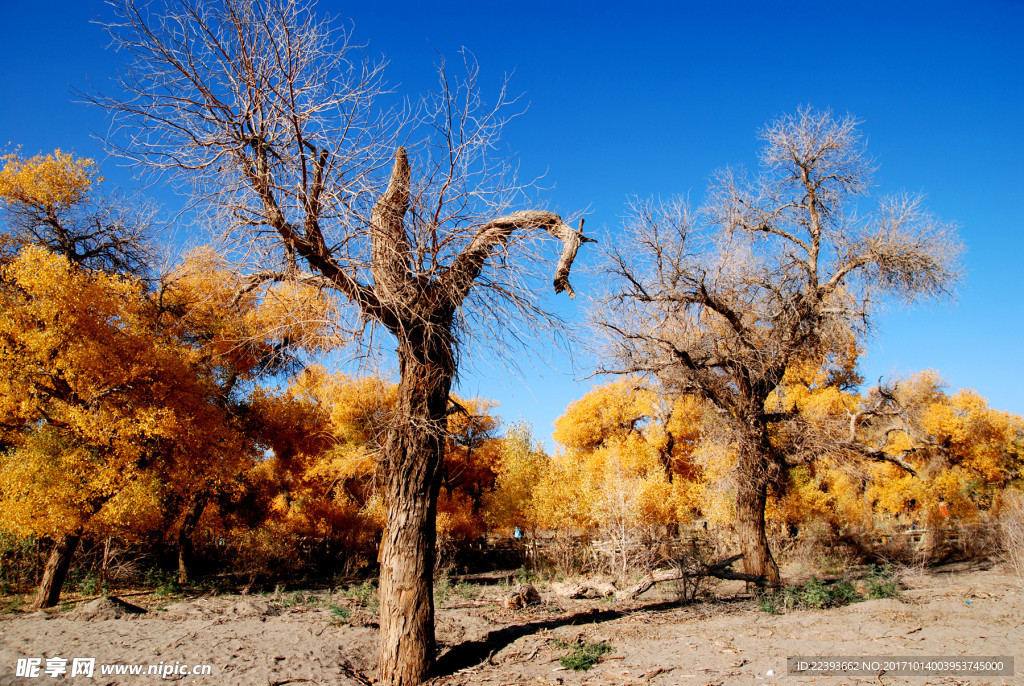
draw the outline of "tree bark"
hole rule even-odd
[[[177,583],[183,585],[189,583],[194,559],[194,547],[191,538],[206,506],[208,499],[208,494],[200,493],[194,498],[184,516],[178,535],[178,564]]]
[[[387,511],[386,528],[382,543],[380,586],[380,641],[377,678],[379,682],[393,686],[407,686],[420,683],[428,677],[435,656],[434,607],[432,588],[435,557],[437,500],[440,487],[440,466],[443,456],[447,404],[453,376],[454,359],[450,343],[446,331],[438,335],[408,337],[398,345],[401,376],[396,421],[389,431],[385,452]]]
[[[48,608],[57,605],[74,554],[79,544],[81,538],[81,534],[72,534],[59,537],[55,542],[45,566],[41,583],[37,593],[36,606],[40,608]]]
[[[770,459],[763,451],[752,445],[742,446],[738,466],[738,479],[736,525],[740,548],[743,558],[744,573],[751,576],[763,578],[767,585],[777,585],[781,582],[779,568],[770,551],[766,534],[765,512],[769,474]]]

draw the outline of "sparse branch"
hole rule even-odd
[[[243,285],[236,292],[230,305],[235,306],[247,295],[260,288],[267,283],[294,282],[320,288],[334,288],[336,284],[322,275],[298,272],[274,271],[259,271],[248,274]]]
[[[133,0],[112,0],[120,19],[108,27],[115,43],[134,59],[115,96],[90,96],[114,114],[115,151],[160,172],[172,172],[188,180],[199,205],[208,207],[217,224],[231,225],[227,237],[235,254],[251,261],[240,265],[242,298],[265,283],[292,280],[333,290],[350,306],[352,337],[372,346],[375,321],[392,333],[400,373],[395,410],[380,452],[388,513],[381,555],[379,681],[390,684],[417,684],[427,677],[435,651],[431,595],[438,481],[444,454],[450,390],[458,372],[460,352],[473,337],[485,340],[500,354],[511,358],[514,347],[548,334],[557,341],[568,337],[559,316],[538,304],[531,278],[541,260],[528,240],[543,231],[563,243],[553,286],[573,294],[567,278],[580,245],[591,240],[550,211],[521,209],[533,184],[519,182],[513,161],[496,153],[510,104],[504,83],[490,108],[480,95],[475,62],[465,53],[466,76],[451,79],[441,67],[441,92],[428,95],[406,113],[381,110],[374,100],[384,92],[379,64],[369,63],[345,34],[314,18],[308,4],[299,0],[167,0],[163,16],[151,16]]]

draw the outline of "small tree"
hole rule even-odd
[[[847,344],[850,332],[864,336],[877,301],[887,297],[907,302],[948,294],[956,281],[959,250],[952,228],[923,211],[921,198],[907,195],[884,199],[874,213],[859,214],[855,202],[868,191],[871,169],[853,119],[807,108],[769,123],[763,131],[762,174],[752,181],[729,170],[716,174],[705,205],[694,212],[681,199],[662,204],[635,202],[627,238],[611,247],[609,272],[617,284],[598,310],[597,323],[607,335],[616,366],[609,371],[651,374],[675,394],[697,394],[712,404],[727,423],[738,449],[737,527],[746,572],[778,583],[780,573],[767,544],[764,515],[769,486],[781,483],[786,461],[774,438],[779,424],[792,418],[792,411],[774,411],[765,405],[792,365],[805,360],[824,359]]]
[[[103,180],[93,160],[57,151],[23,160],[15,153],[0,158],[5,165],[0,172],[0,202],[11,240],[16,245],[38,245],[63,256],[75,264],[112,273],[145,274],[150,268],[155,209],[151,203],[134,201],[124,195],[100,193],[98,187]]]
[[[458,353],[468,334],[482,326],[509,334],[496,342],[522,342],[509,321],[524,315],[532,331],[557,331],[561,323],[535,303],[527,266],[512,261],[513,247],[529,258],[523,238],[539,230],[564,244],[555,275],[555,292],[570,291],[568,273],[583,236],[551,211],[510,211],[525,198],[510,163],[491,154],[506,120],[504,92],[493,110],[482,105],[472,63],[463,82],[451,82],[442,67],[439,92],[420,101],[414,121],[425,125],[426,136],[408,151],[385,125],[393,116],[378,116],[372,106],[381,93],[380,67],[360,59],[347,38],[312,16],[304,3],[288,0],[171,1],[158,16],[128,0],[118,0],[118,19],[109,26],[115,44],[135,59],[120,81],[120,95],[95,100],[111,109],[132,139],[120,152],[157,168],[183,173],[199,197],[231,223],[234,245],[251,258],[249,288],[282,281],[315,284],[351,304],[348,333],[358,339],[382,326],[396,346],[400,376],[397,402],[381,454],[387,506],[387,529],[382,542],[379,681],[389,684],[416,684],[426,678],[435,653],[432,588],[436,511],[450,390],[458,368]],[[377,173],[389,157],[394,159],[386,182]]]

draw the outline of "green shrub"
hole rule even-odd
[[[339,623],[347,623],[351,616],[351,609],[345,606],[334,604],[330,604],[328,607],[333,621]]]
[[[379,609],[379,598],[377,590],[370,581],[366,580],[360,584],[351,586],[347,589],[340,591],[340,594],[344,597],[350,598],[354,603],[368,610],[372,615],[377,616]]]
[[[433,586],[433,591],[435,603],[438,607],[446,603],[453,590],[453,586],[451,578],[447,576],[443,576],[436,580]]]
[[[779,614],[777,603],[777,594],[771,593],[764,593],[757,598],[760,611],[770,614]]]
[[[34,536],[20,537],[0,530],[0,595],[7,595],[26,590],[36,584],[41,574],[45,556],[40,554],[40,543]]]
[[[779,614],[780,609],[785,610],[800,608],[820,609],[845,605],[863,600],[850,580],[843,579],[829,584],[813,577],[800,586],[792,585],[784,586],[781,590],[765,593],[758,598],[759,609],[769,614]]]
[[[99,574],[94,571],[90,570],[85,572],[83,576],[77,582],[77,589],[80,594],[88,596],[100,594],[103,590],[103,586]]]
[[[836,582],[831,586],[830,590],[834,603],[840,606],[858,602],[863,599],[856,589],[852,582],[845,578]]]
[[[901,589],[894,570],[891,566],[887,565],[882,567],[874,566],[865,583],[865,587],[869,599],[875,599],[894,598],[899,596]]]
[[[816,578],[814,577],[806,581],[799,593],[799,599],[801,604],[808,607],[818,609],[828,606],[832,600],[832,596],[826,586]]]
[[[537,578],[537,573],[533,570],[526,567],[523,567],[515,571],[515,577],[518,583],[523,584],[531,584],[535,582]]]
[[[557,641],[556,646],[563,649],[570,649],[569,653],[559,659],[559,663],[565,668],[575,671],[587,671],[598,663],[601,656],[611,652],[614,648],[607,642],[583,641],[579,643],[571,644],[561,641]]]
[[[152,568],[145,571],[144,580],[145,585],[153,589],[154,595],[158,597],[169,597],[181,591],[180,587],[177,583],[175,573],[165,570],[157,568]]]

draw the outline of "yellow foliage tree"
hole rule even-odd
[[[484,506],[486,521],[495,529],[502,530],[511,535],[516,526],[535,531],[541,524],[540,516],[548,509],[539,507],[534,502],[536,486],[546,475],[550,467],[549,458],[533,439],[530,426],[524,423],[510,426],[504,438],[499,441],[497,458],[495,464],[495,484],[492,492],[486,496]]]
[[[713,422],[702,402],[692,397],[668,399],[648,382],[628,377],[599,386],[568,407],[564,415],[556,420],[554,438],[566,448],[551,457],[532,494],[533,517],[541,528],[564,530],[572,528],[611,539],[616,555],[613,566],[617,575],[624,576],[631,558],[655,541],[655,527],[675,525],[703,514],[707,504],[708,475],[717,473],[716,466],[702,463],[712,452],[700,451],[709,422]]]
[[[0,520],[17,534],[32,533],[53,538],[56,542],[40,589],[39,604],[54,605],[79,538],[108,526],[137,531],[153,519],[153,506],[175,491],[187,490],[198,481],[215,480],[244,452],[242,441],[215,400],[217,393],[202,373],[189,363],[187,349],[154,335],[140,284],[130,279],[81,269],[63,257],[30,245],[0,270],[0,440],[6,448],[0,467]]]
[[[0,157],[0,201],[8,232],[4,241],[8,251],[16,251],[20,246],[33,245],[43,247],[83,266],[113,272],[141,274],[147,271],[155,210],[150,204],[132,200],[120,195],[101,194],[97,190],[103,180],[94,161],[58,151],[22,160],[16,153]]]
[[[358,557],[374,552],[384,526],[385,500],[379,463],[384,438],[394,417],[398,386],[377,376],[353,377],[312,366],[290,380],[288,387],[279,394],[257,389],[248,402],[254,435],[269,455],[254,467],[248,478],[269,517],[261,525],[275,527],[286,534],[310,537],[323,542],[327,558],[332,550],[344,550]],[[481,399],[462,400],[454,396],[448,431],[449,448],[441,473],[445,477],[437,486],[444,489],[438,502],[438,542],[455,544],[480,537],[486,529],[481,508],[482,497],[493,489],[497,418],[489,413],[495,403]]]
[[[965,390],[947,395],[936,372],[927,370],[895,386],[892,420],[866,430],[861,440],[868,450],[905,456],[900,460],[857,462],[864,450],[844,450],[848,444],[831,437],[832,450],[820,450],[789,473],[787,487],[772,504],[769,517],[797,528],[815,519],[828,523],[835,531],[888,533],[916,526],[935,530],[975,524],[983,512],[992,508],[1002,490],[1021,477],[1024,418],[991,409],[975,391]],[[828,437],[839,427],[848,432],[852,419],[871,404],[871,398],[827,388],[817,391],[805,387],[792,389],[787,396],[817,435]]]

